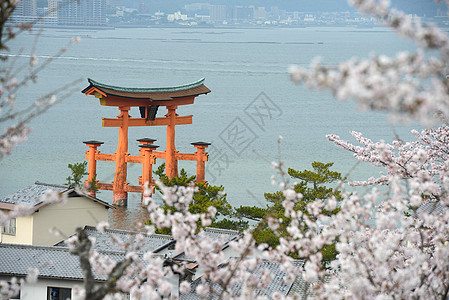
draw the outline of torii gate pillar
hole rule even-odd
[[[117,117],[122,120],[121,125],[119,128],[119,137],[117,149],[116,154],[116,160],[115,175],[113,185],[113,204],[122,206],[126,206],[127,202],[127,193],[125,190],[127,174],[127,167],[126,156],[129,155],[128,150],[128,137],[129,113],[130,107],[119,107],[121,114]]]
[[[166,116],[169,118],[169,123],[167,126],[167,134],[166,157],[166,163],[165,168],[166,176],[170,179],[177,176],[178,172],[176,155],[175,140],[175,119],[177,115],[176,112],[177,106],[167,106],[168,112]]]

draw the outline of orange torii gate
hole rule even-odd
[[[163,88],[129,88],[107,85],[88,79],[89,86],[81,92],[87,95],[93,95],[100,100],[100,105],[117,106],[121,113],[115,118],[102,118],[102,127],[119,127],[119,136],[116,154],[102,154],[96,149],[104,143],[97,141],[84,141],[89,148],[86,154],[86,158],[89,162],[88,177],[86,184],[96,179],[96,161],[116,161],[115,175],[113,183],[97,183],[98,190],[113,190],[113,205],[127,205],[127,192],[136,192],[143,193],[145,183],[154,184],[152,177],[152,166],[155,162],[155,158],[166,159],[165,173],[170,179],[178,175],[178,160],[191,160],[197,162],[197,182],[205,182],[205,161],[207,161],[207,154],[204,150],[211,144],[202,142],[191,143],[198,150],[193,154],[177,152],[175,145],[175,125],[181,125],[192,124],[192,115],[184,116],[178,116],[176,109],[181,105],[193,104],[196,96],[211,92],[203,83],[205,78],[189,84]],[[138,156],[131,156],[128,152],[128,127],[135,126],[167,126],[167,143],[165,151],[156,151],[158,146],[154,145],[154,139],[145,138],[137,140],[141,143]],[[127,181],[127,163],[142,163],[142,175],[139,179],[139,186],[129,185]],[[132,118],[128,113],[131,107],[139,107],[141,118]],[[155,117],[160,106],[165,106],[168,112],[164,117]]]

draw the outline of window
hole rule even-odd
[[[47,290],[47,300],[64,300],[71,299],[71,289],[69,288],[52,287],[48,287]]]
[[[16,235],[16,220],[15,218],[11,218],[2,228],[2,233],[8,235]]]
[[[13,300],[20,300],[21,298],[21,291],[20,288],[17,292],[16,290],[17,294],[12,295],[10,299],[9,297],[8,299]],[[10,282],[6,283],[10,286],[13,284]]]

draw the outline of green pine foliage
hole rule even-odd
[[[81,163],[68,164],[68,168],[71,170],[72,174],[66,178],[67,182],[67,184],[77,188],[81,188],[83,184],[83,179],[82,181],[83,176],[88,175],[87,168],[87,162],[85,161]]]
[[[287,173],[294,179],[300,180],[293,186],[293,190],[297,193],[302,194],[302,199],[297,202],[294,207],[294,211],[301,211],[304,215],[311,216],[307,209],[307,205],[317,200],[325,200],[334,196],[338,201],[342,199],[340,192],[334,188],[325,186],[326,185],[336,183],[345,179],[339,172],[331,171],[332,163],[312,162],[312,170],[307,170],[299,171],[289,168]],[[279,245],[279,238],[288,236],[287,228],[292,220],[284,216],[285,210],[282,203],[285,199],[284,195],[282,191],[278,191],[273,193],[265,193],[264,196],[268,204],[265,208],[242,206],[235,210],[240,217],[259,221],[259,227],[254,232],[254,237],[257,243],[265,243],[272,247]],[[336,258],[337,252],[334,244],[323,247],[322,252],[325,261],[330,261]],[[267,217],[271,217],[282,221],[278,230],[275,232],[268,227],[266,223]],[[338,207],[332,211],[323,210],[324,214],[331,215],[337,213],[340,208]],[[291,253],[293,257],[297,258],[297,253]],[[302,230],[307,231],[307,227]]]
[[[239,206],[241,207],[235,209],[237,217],[242,217],[253,220],[258,221],[260,221],[266,215],[267,209],[268,208],[262,208],[255,206]]]
[[[226,194],[223,186],[215,186],[205,183],[195,183],[196,176],[189,176],[184,169],[180,170],[179,176],[169,179],[165,174],[165,164],[161,164],[154,173],[165,186],[186,186],[194,184],[198,189],[198,191],[194,193],[192,202],[189,206],[189,212],[196,214],[207,213],[207,210],[211,205],[217,209],[217,217],[209,227],[238,230],[242,230],[248,227],[248,222],[243,220],[235,220],[235,213],[231,205],[228,203]],[[176,212],[177,211],[176,207],[168,205],[165,202],[163,206],[164,211]],[[171,234],[171,228],[167,228],[163,229],[156,229],[156,233],[167,234]],[[198,228],[201,229],[201,222],[198,220]],[[161,191],[157,186],[157,190]]]
[[[81,163],[68,164],[68,168],[71,170],[72,174],[66,178],[67,182],[66,184],[76,188],[81,189],[84,187],[84,183],[83,177],[89,173],[87,171],[88,163],[85,161]],[[97,182],[97,175],[95,174],[92,180],[90,180],[87,184],[87,191],[92,192],[96,192],[98,194],[99,190]]]

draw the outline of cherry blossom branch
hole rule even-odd
[[[78,227],[76,236],[74,236],[70,242],[71,248],[70,253],[79,257],[81,269],[82,269],[85,294],[85,298],[91,300],[99,300],[104,299],[107,294],[115,290],[118,281],[123,275],[126,269],[130,266],[133,261],[133,257],[129,256],[124,260],[116,263],[112,270],[108,275],[106,281],[100,284],[96,284],[90,260],[91,256],[92,243],[88,236],[83,229],[79,228]]]
[[[449,84],[447,79],[449,56],[449,40],[445,32],[432,25],[422,25],[420,20],[388,8],[388,1],[358,0],[349,1],[363,13],[369,14],[389,26],[399,34],[412,40],[422,49],[412,54],[403,52],[392,58],[382,55],[372,55],[370,59],[362,60],[354,58],[334,66],[323,65],[319,59],[314,60],[308,69],[297,66],[290,67],[291,78],[294,82],[306,84],[309,88],[318,89],[329,89],[338,100],[354,99],[362,109],[376,110],[388,112],[394,120],[417,120],[425,124],[434,124],[437,119],[435,115],[449,116]],[[430,50],[438,50],[438,56],[426,54]]]

